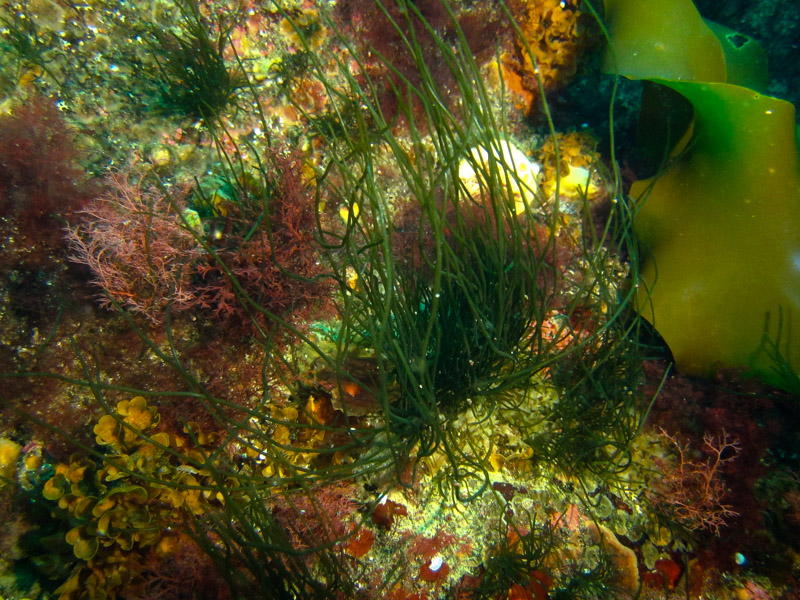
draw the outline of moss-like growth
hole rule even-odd
[[[240,63],[230,64],[226,54],[231,49],[230,35],[235,19],[221,20],[211,24],[201,13],[197,0],[181,0],[177,2],[181,17],[177,32],[165,31],[153,28],[151,34],[155,41],[152,45],[158,68],[157,88],[159,93],[158,108],[165,112],[205,120],[214,118],[227,108],[236,105],[236,92],[248,85],[247,78]]]
[[[56,36],[53,30],[49,30],[38,27],[36,21],[32,16],[31,11],[23,5],[14,10],[11,17],[0,16],[0,23],[2,27],[2,34],[0,38],[0,48],[6,55],[4,60],[13,58],[14,68],[15,84],[26,84],[45,73],[59,85],[59,80],[51,70],[49,65],[56,45]],[[0,80],[0,85],[9,85],[13,82],[4,81],[6,74]]]

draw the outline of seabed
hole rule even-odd
[[[763,339],[779,378],[720,361],[701,375],[677,362],[646,309],[659,288],[647,275],[660,257],[637,238],[636,215],[669,167],[691,155],[692,145],[663,159],[634,139],[644,85],[608,70],[608,48],[619,42],[611,8],[576,1],[294,0],[88,2],[0,0],[0,522],[0,599],[318,598],[323,599],[788,599],[800,597],[800,473],[797,460],[800,381],[787,353],[791,310],[781,310],[779,337]],[[631,196],[632,183],[655,181],[640,198]]]

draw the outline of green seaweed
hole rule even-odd
[[[15,11],[13,18],[0,17],[0,23],[4,27],[0,39],[0,48],[10,56],[15,57],[17,81],[21,78],[25,70],[34,67],[40,69],[56,82],[63,90],[62,83],[50,68],[51,56],[56,46],[55,36],[50,32],[41,32],[32,18],[25,10]]]
[[[504,520],[502,528],[497,537],[500,541],[499,545],[485,562],[485,570],[481,577],[479,586],[470,597],[475,600],[489,600],[506,595],[515,583],[526,587],[533,582],[533,586],[542,583],[536,575],[544,580],[547,569],[546,564],[555,552],[558,545],[557,537],[548,525],[537,524],[530,514],[516,517],[524,523],[524,527],[520,527]],[[540,588],[545,589],[545,585],[539,585]]]
[[[153,54],[157,65],[157,78],[155,82],[158,92],[157,110],[170,114],[184,115],[197,119],[210,120],[230,106],[237,106],[236,95],[240,89],[247,87],[248,81],[241,64],[230,65],[224,55],[230,46],[230,33],[236,19],[231,18],[227,21],[221,18],[215,24],[209,24],[201,13],[196,0],[177,0],[176,4],[180,12],[180,21],[176,31],[151,28]]]
[[[728,84],[660,81],[691,100],[697,118],[688,154],[656,179],[637,182],[631,189],[635,197],[645,198],[636,218],[636,232],[653,259],[642,269],[646,285],[639,297],[640,309],[666,340],[680,369],[688,373],[709,375],[719,366],[750,367],[766,380],[780,386],[780,381],[772,377],[771,366],[765,356],[755,357],[762,338],[764,318],[771,313],[797,314],[800,309],[800,277],[794,261],[800,250],[800,221],[796,215],[800,200],[800,176],[797,149],[793,130],[794,108],[784,101],[760,95],[748,89]],[[787,357],[798,353],[798,339],[787,334],[783,341]]]
[[[639,349],[629,341],[639,324],[630,308],[635,289],[623,283],[618,255],[627,253],[634,278],[639,269],[629,230],[631,215],[620,194],[619,173],[605,173],[612,198],[610,219],[567,240],[572,251],[582,256],[582,272],[565,272],[559,254],[560,204],[531,189],[504,151],[511,138],[506,116],[483,85],[483,74],[452,14],[454,38],[441,39],[412,2],[397,0],[401,18],[391,20],[419,71],[419,83],[403,78],[388,58],[376,57],[385,71],[399,76],[392,81],[402,120],[385,116],[374,73],[364,62],[369,52],[338,38],[339,53],[313,53],[301,26],[295,31],[306,47],[309,76],[324,87],[337,126],[304,112],[316,142],[327,145],[316,177],[318,241],[327,276],[337,283],[337,328],[327,326],[324,340],[264,306],[243,287],[207,233],[194,230],[181,211],[183,223],[230,282],[237,302],[250,317],[253,338],[263,351],[259,397],[245,406],[212,391],[191,362],[192,342],[177,336],[169,309],[158,341],[118,305],[124,324],[142,341],[143,355],[176,376],[178,389],[139,390],[107,381],[103,358],[87,352],[72,338],[82,375],[73,379],[53,372],[16,373],[15,377],[54,379],[86,391],[119,427],[181,462],[182,468],[207,474],[203,484],[168,484],[136,467],[121,467],[130,481],[197,491],[225,501],[202,515],[186,515],[182,527],[212,559],[236,597],[305,598],[353,597],[359,585],[360,567],[343,560],[338,543],[352,531],[329,540],[303,536],[301,548],[275,514],[277,502],[296,516],[294,527],[301,528],[316,515],[331,520],[316,492],[320,487],[347,481],[374,488],[376,497],[413,479],[421,460],[438,453],[444,456],[435,491],[447,506],[473,501],[489,488],[488,456],[457,424],[457,416],[468,413],[478,424],[496,415],[517,425],[535,454],[533,460],[548,463],[576,478],[613,478],[627,460],[627,449],[644,416],[635,391],[639,375]],[[243,174],[258,178],[257,215],[265,214],[272,185],[268,152],[254,141],[235,138],[216,117],[225,105],[207,104],[201,93],[182,105],[185,113],[200,117],[217,142],[221,186],[232,202],[244,202],[251,193]],[[200,433],[191,423],[184,423],[192,450],[179,451],[125,422],[115,411],[110,397],[117,393],[182,400],[203,412],[219,431],[218,448],[199,453]],[[363,421],[343,403],[337,422],[295,421],[274,412],[276,387],[286,393],[279,399],[300,414],[311,397],[325,392],[308,375],[314,369],[327,372],[335,395],[355,383],[372,399],[375,413]],[[522,558],[506,556],[493,563],[498,583],[517,576],[522,568],[536,565],[548,540],[537,533],[522,540]],[[416,35],[431,34],[457,88],[444,87],[433,77]],[[189,12],[189,33],[211,48],[215,77],[232,76],[218,59],[228,38],[211,39],[197,14]],[[559,401],[531,416],[529,399],[544,384],[556,387]],[[399,243],[401,206],[411,209],[411,244]],[[458,173],[465,162],[479,175],[480,194],[469,190]],[[72,439],[75,446],[101,463],[106,453]],[[345,209],[346,223],[326,218],[323,207]],[[580,220],[592,222],[588,198],[582,198]],[[323,446],[307,442],[317,432],[332,440]],[[401,182],[390,191],[383,173],[389,171]],[[165,89],[178,80],[164,63]],[[279,427],[292,428],[288,441],[273,435]],[[402,575],[387,569],[384,589]],[[517,207],[520,190],[530,193],[521,212]],[[488,160],[476,158],[475,148],[487,150]],[[256,165],[244,164],[242,148]],[[548,135],[556,134],[548,113]],[[167,37],[165,46],[183,41]],[[267,474],[261,463],[275,466]],[[373,506],[364,506],[362,521]]]
[[[568,301],[564,299],[565,282],[550,254],[558,243],[553,222],[540,227],[535,216],[543,207],[534,203],[525,206],[525,219],[516,215],[514,192],[527,186],[513,166],[498,158],[483,164],[470,155],[472,148],[503,148],[505,115],[493,109],[478,68],[463,38],[457,47],[438,39],[442,59],[452,74],[464,101],[456,111],[448,106],[449,91],[440,87],[429,71],[414,29],[427,23],[412,3],[399,2],[406,21],[393,21],[424,80],[417,86],[399,76],[395,91],[400,110],[408,121],[408,142],[402,143],[385,117],[368,69],[359,61],[360,73],[340,65],[346,84],[338,87],[326,75],[321,60],[315,71],[336,107],[358,98],[363,111],[347,138],[332,140],[330,157],[317,186],[326,203],[350,207],[346,232],[321,232],[341,291],[342,352],[367,352],[376,358],[379,378],[369,388],[381,404],[398,467],[403,467],[415,448],[418,459],[442,450],[448,459],[447,479],[456,497],[465,502],[481,493],[489,483],[484,457],[472,455],[451,425],[455,414],[476,405],[476,414],[490,414],[529,386],[532,378],[561,361],[575,359],[576,380],[596,372],[632,324],[621,319],[631,294],[614,288],[610,253],[627,244],[623,225],[612,235],[612,224],[621,225],[628,216],[622,202],[597,239],[583,241],[588,274]],[[391,171],[402,174],[405,199],[420,217],[412,236],[412,259],[403,256],[398,244],[390,200],[378,172],[373,141],[375,130],[381,133],[381,145],[388,150]],[[558,436],[569,436],[575,428],[596,432],[604,429],[622,448],[630,441],[639,423],[618,415],[631,413],[632,396],[601,395],[587,391],[587,400],[604,405],[602,424],[585,411]],[[601,325],[586,343],[575,338],[559,347],[569,330],[570,316],[588,307],[607,308],[605,316],[595,313]],[[485,200],[474,200],[458,177],[458,167],[466,160],[485,183]],[[556,309],[564,315],[559,331],[549,338],[542,329],[551,311]],[[578,359],[599,339],[609,340],[590,361]],[[359,273],[358,286],[350,286],[350,272]],[[611,454],[603,458],[608,465],[620,458]],[[607,428],[615,414],[619,427]],[[423,132],[431,132],[432,148]]]
[[[611,52],[606,53],[604,61],[604,71],[618,73],[634,79],[649,79],[653,77],[675,80],[710,81],[726,81],[725,53],[719,40],[703,21],[691,0],[657,0],[650,2],[638,2],[631,0],[605,0],[604,18],[610,39]]]
[[[794,107],[787,102],[757,93],[743,84],[763,87],[763,81],[753,74],[763,66],[763,55],[752,41],[735,40],[730,31],[703,22],[689,0],[645,3],[609,1],[606,5],[611,48],[605,65],[628,77],[643,78],[676,92],[691,103],[694,121],[679,143],[674,134],[667,149],[671,160],[657,177],[635,183],[630,191],[639,206],[634,228],[647,254],[638,301],[639,309],[666,340],[681,371],[698,375],[711,375],[720,367],[747,367],[767,382],[781,386],[768,357],[759,351],[765,318],[781,311],[788,316],[800,310],[800,276],[796,264],[800,243],[800,221],[797,210],[800,199],[800,166],[794,131]],[[784,356],[797,355],[800,341],[786,333],[782,339]],[[690,25],[674,28],[674,19]]]

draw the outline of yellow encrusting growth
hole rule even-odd
[[[13,480],[15,475],[17,463],[19,459],[22,447],[18,444],[6,438],[0,438],[0,477],[4,478],[0,480],[0,488],[5,484],[4,479]]]
[[[480,146],[470,149],[467,157],[461,161],[458,172],[459,178],[467,193],[475,200],[482,198],[491,188],[490,182],[494,181],[509,187],[509,196],[514,198],[514,214],[519,215],[526,213],[526,206],[529,210],[539,206],[536,197],[539,187],[537,179],[542,168],[530,159],[522,150],[507,140],[499,142],[499,147],[490,149]]]
[[[600,156],[596,149],[597,141],[588,133],[572,132],[549,137],[538,151],[543,171],[540,185],[547,198],[555,195],[557,183],[559,196],[563,200],[580,200],[584,197],[590,201],[598,200],[603,194],[602,179],[596,168],[600,161]],[[559,169],[556,169],[556,158],[555,147],[557,143],[559,154]]]
[[[515,51],[502,54],[502,71],[507,87],[525,99],[528,111],[539,95],[540,80],[545,92],[552,92],[565,84],[575,74],[580,57],[590,38],[587,28],[591,21],[578,8],[579,2],[572,0],[523,0],[514,4],[514,12],[519,24],[521,37],[517,39]]]
[[[193,428],[191,438],[156,430],[161,416],[141,395],[118,403],[114,412],[100,418],[93,429],[98,444],[111,450],[96,462],[73,454],[68,463],[58,463],[53,466],[53,474],[43,485],[42,496],[55,504],[54,516],[66,517],[70,527],[64,538],[80,562],[71,575],[56,591],[60,600],[108,597],[124,593],[127,585],[140,575],[144,559],[153,547],[161,558],[167,557],[176,547],[174,536],[169,529],[170,524],[181,522],[187,514],[196,515],[204,514],[212,503],[220,503],[221,497],[208,489],[212,481],[210,472],[203,467],[218,439]]]

